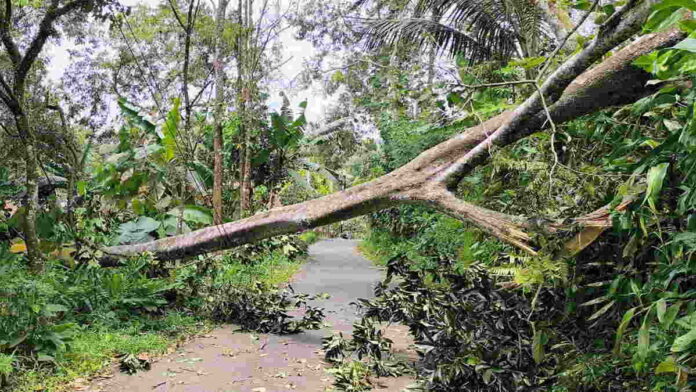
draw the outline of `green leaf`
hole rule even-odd
[[[131,221],[124,223],[119,226],[119,233],[118,242],[123,244],[130,243],[140,243],[149,241],[154,238],[148,234],[158,229],[161,223],[153,218],[143,216]]]
[[[693,327],[690,331],[683,335],[676,338],[671,348],[671,352],[679,352],[686,351],[693,342],[696,341],[696,327]]]
[[[46,304],[43,310],[44,315],[48,316],[49,317],[61,312],[67,312],[68,308],[62,305],[58,304]]]
[[[662,320],[660,320],[662,328],[669,329],[675,320],[679,312],[682,302],[678,302],[668,308],[665,312]]]
[[[589,321],[595,320],[596,319],[608,311],[615,303],[615,301],[612,301],[605,305],[592,315],[588,320]]]
[[[616,331],[615,342],[613,351],[615,355],[618,355],[620,350],[620,344],[625,331],[635,314],[637,307],[635,307],[628,310],[624,315],[620,324]]]
[[[535,363],[539,364],[543,361],[545,357],[544,342],[544,336],[543,332],[535,331],[533,338],[532,346],[533,352],[533,358]]]
[[[696,311],[692,311],[692,312],[685,316],[680,318],[681,319],[676,320],[676,324],[681,327],[686,329],[690,329],[696,327]]]
[[[197,177],[195,182],[199,188],[201,184],[206,188],[200,191],[204,191],[206,189],[212,189],[214,180],[214,174],[211,168],[198,161],[190,162],[189,161],[188,165],[195,173]]]
[[[161,144],[163,145],[164,149],[162,156],[167,163],[175,157],[176,147],[176,138],[178,134],[178,129],[180,117],[179,109],[180,103],[179,99],[174,99],[172,110],[170,110],[162,127]]]
[[[667,308],[667,304],[665,300],[666,299],[661,299],[656,302],[656,308],[658,320],[661,324],[664,322],[664,316],[666,312]]]
[[[682,14],[678,12],[679,6],[675,6],[671,5],[664,8],[660,8],[654,11],[649,17],[643,28],[643,32],[656,32],[664,30],[679,22],[682,18]],[[672,2],[668,0],[667,2],[663,2],[662,4]]]
[[[657,3],[653,8],[654,10],[658,10],[676,8],[687,8],[693,11],[696,11],[696,0],[665,0]]]
[[[604,296],[602,296],[589,301],[582,304],[579,306],[590,306],[604,302],[608,300],[609,300],[609,298]]]
[[[655,369],[655,374],[673,373],[677,373],[676,372],[678,368],[676,363],[674,359],[675,358],[671,356],[666,359],[666,360],[659,363]]]
[[[81,180],[76,183],[76,187],[78,195],[83,196],[87,193],[86,192],[87,185],[86,181]]]
[[[181,216],[182,219],[187,222],[203,224],[212,224],[213,220],[212,213],[210,209],[204,207],[193,205],[186,205],[182,207],[177,207],[166,213],[170,215],[178,217]]]
[[[653,211],[657,213],[656,202],[662,189],[665,176],[670,163],[662,163],[649,169],[647,176],[647,189],[644,202],[647,201]]]
[[[696,53],[696,38],[687,38],[682,41],[673,47],[673,49],[687,50],[688,51],[694,53]]]
[[[14,363],[16,359],[14,355],[0,354],[0,376],[9,376],[14,370]]]
[[[128,123],[132,126],[140,129],[150,134],[156,134],[156,126],[155,124],[146,113],[142,112],[140,108],[130,103],[122,97],[117,101],[122,114]]]
[[[28,336],[26,333],[10,341],[8,347],[11,349],[17,346],[26,340]]]
[[[643,359],[647,357],[650,343],[650,338],[648,317],[650,313],[648,313],[645,317],[642,323],[638,333],[638,340],[637,353],[639,357]]]
[[[37,355],[37,360],[40,362],[54,362],[55,360],[56,359],[52,356],[44,353],[39,353],[38,357]]]
[[[688,34],[692,33],[692,32],[696,31],[696,20],[690,19],[692,20],[683,20],[679,22],[679,25],[680,29]]]
[[[164,148],[163,146],[154,143],[146,146],[134,149],[135,154],[134,157],[137,160],[141,160],[145,159],[154,154],[160,153]]]
[[[180,219],[176,216],[169,216],[162,221],[162,226],[163,234],[167,236],[173,236],[179,234],[185,234],[191,232],[190,228],[185,221],[180,222]]]

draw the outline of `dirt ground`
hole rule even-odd
[[[90,385],[77,387],[76,390],[95,392],[115,392],[119,391],[146,392],[184,391],[189,392],[247,392],[330,391],[333,377],[325,371],[330,366],[322,361],[321,338],[339,331],[348,334],[356,317],[354,308],[349,304],[359,298],[372,298],[372,289],[381,277],[381,272],[357,253],[354,241],[334,239],[318,242],[310,247],[310,260],[294,278],[292,284],[295,291],[311,294],[328,293],[330,298],[316,301],[311,305],[325,307],[327,315],[327,327],[318,331],[310,331],[295,335],[279,336],[238,332],[234,326],[223,326],[206,335],[195,338],[169,355],[153,361],[150,370],[131,375],[121,373],[116,369],[110,374],[94,380]],[[415,355],[407,328],[397,325],[385,326],[385,335],[394,341],[394,352],[415,361]],[[410,377],[371,379],[375,391],[399,392],[414,381]]]

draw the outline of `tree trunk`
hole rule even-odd
[[[195,21],[194,12],[194,6],[197,0],[190,0],[189,6],[187,14],[186,24],[184,28],[185,35],[184,40],[184,58],[182,74],[182,92],[184,100],[185,118],[185,125],[186,137],[189,139],[190,135],[192,108],[189,91],[189,66],[190,58],[191,40]]]
[[[42,272],[44,268],[44,262],[40,247],[36,226],[36,221],[39,208],[39,199],[38,172],[39,168],[38,161],[33,134],[26,114],[22,113],[16,119],[17,128],[25,143],[24,153],[26,174],[26,190],[24,206],[25,207],[24,226],[24,238],[27,249],[27,254],[30,268],[33,272],[38,273]],[[17,95],[22,103],[23,99],[22,96],[23,92],[19,91]]]
[[[216,12],[216,54],[214,62],[215,80],[215,120],[213,145],[214,163],[214,178],[212,204],[213,204],[213,224],[220,225],[223,221],[222,190],[223,186],[223,139],[222,130],[224,95],[224,71],[222,51],[222,35],[224,28],[224,21],[228,0],[219,0],[218,6]]]
[[[250,212],[251,190],[251,153],[250,144],[251,118],[252,98],[253,94],[252,89],[253,84],[250,61],[252,60],[251,43],[252,8],[253,4],[250,0],[238,0],[238,22],[242,30],[238,37],[237,48],[238,80],[238,110],[240,121],[240,134],[241,144],[239,160],[240,164],[239,181],[239,219],[244,217]]]
[[[340,221],[400,204],[408,203],[429,206],[476,225],[491,234],[523,249],[534,253],[528,230],[556,231],[569,227],[561,222],[551,222],[540,229],[535,220],[503,214],[472,205],[456,198],[451,191],[463,176],[485,160],[491,147],[508,145],[541,129],[548,120],[539,93],[533,95],[515,110],[503,113],[448,140],[424,152],[403,167],[370,182],[311,201],[275,209],[238,221],[199,230],[186,235],[162,239],[144,244],[111,247],[104,250],[107,255],[103,261],[104,265],[114,264],[120,256],[130,256],[149,251],[162,260],[174,259],[232,247],[280,234],[297,232]],[[588,71],[592,64],[639,31],[650,9],[647,3],[630,3],[632,8],[620,11],[604,25],[593,42],[558,68],[540,88],[548,105],[549,113],[554,122],[561,123],[604,108],[630,103],[656,90],[657,86],[647,86],[650,75],[631,64],[636,58],[657,49],[673,45],[685,35],[676,30],[647,35],[635,41]],[[582,225],[597,226],[598,212],[572,220]]]
[[[249,127],[245,127],[242,155],[242,172],[240,188],[240,217],[243,217],[250,212],[251,208],[251,164],[250,131]]]

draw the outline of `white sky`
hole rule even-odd
[[[297,109],[300,102],[307,100],[308,104],[305,114],[308,121],[321,124],[324,117],[325,111],[335,98],[325,96],[319,84],[315,82],[310,88],[299,90],[292,87],[292,80],[303,70],[304,62],[316,54],[316,50],[311,43],[294,39],[294,28],[283,31],[280,36],[283,52],[283,60],[288,60],[279,70],[280,80],[275,81],[271,86],[267,86],[270,97],[267,103],[272,109],[279,109],[282,103],[280,92],[284,91],[290,99],[293,109]],[[59,81],[72,60],[68,50],[75,48],[74,43],[69,40],[60,40],[49,45],[47,49],[49,60],[49,78],[53,81]],[[127,6],[133,6],[141,4],[153,5],[157,4],[162,0],[147,0],[143,1],[131,0],[121,0],[121,3]],[[285,9],[291,0],[281,0],[281,6]]]

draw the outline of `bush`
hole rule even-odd
[[[7,282],[0,289],[0,343],[0,352],[17,352],[45,361],[53,361],[56,355],[65,352],[81,325],[101,324],[117,326],[136,315],[146,315],[156,313],[167,303],[163,296],[172,286],[164,280],[151,278],[146,275],[150,262],[148,258],[131,259],[124,267],[112,269],[83,265],[73,270],[67,270],[57,263],[49,265],[44,274],[37,276],[29,273],[19,258],[5,257],[0,265],[0,273]]]
[[[319,234],[315,231],[307,231],[299,235],[299,239],[306,243],[306,244],[310,245],[317,242],[319,239]]]

